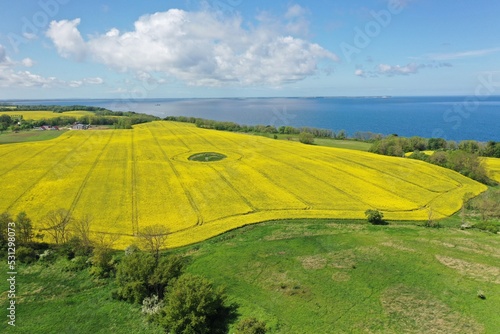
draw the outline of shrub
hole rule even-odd
[[[105,278],[110,277],[114,274],[115,268],[115,263],[113,257],[113,253],[111,249],[106,248],[102,247],[94,248],[93,255],[90,259],[91,264],[92,262],[91,274],[100,278]]]
[[[76,256],[68,262],[64,269],[66,271],[75,272],[83,270],[91,265],[88,257],[84,256]]]
[[[20,263],[29,264],[34,263],[37,259],[37,255],[35,251],[31,248],[22,246],[16,249],[16,258]]]
[[[85,246],[81,239],[75,236],[74,236],[58,248],[59,253],[65,257],[70,260],[78,256],[87,256],[91,255],[91,248]]]
[[[498,226],[490,222],[481,222],[473,225],[474,228],[489,232],[495,234],[499,232],[500,230]]]
[[[239,334],[265,334],[267,331],[266,325],[264,322],[260,321],[255,318],[251,317],[252,318],[247,318],[243,319],[237,324],[236,329],[236,333]]]
[[[365,214],[369,223],[376,225],[384,225],[388,223],[384,220],[383,219],[383,213],[377,210],[372,210],[370,209],[365,211]]]

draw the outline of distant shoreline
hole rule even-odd
[[[471,102],[470,97],[458,96],[368,96],[350,97],[346,96],[326,97],[265,97],[261,98],[247,97],[199,98],[147,98],[135,99],[126,96],[120,99],[20,99],[0,100],[0,104],[86,105],[100,107],[115,111],[130,111],[155,115],[161,118],[168,116],[184,116],[234,122],[239,124],[284,126],[325,128],[337,132],[344,129],[350,136],[357,132],[369,132],[385,134],[396,134],[407,137],[418,136],[426,138],[437,137],[455,141],[468,140],[487,141],[491,140],[500,141],[500,133],[497,128],[500,123],[500,96],[491,96],[482,100],[477,99]]]

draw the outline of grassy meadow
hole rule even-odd
[[[426,228],[410,223],[394,223],[384,226],[374,226],[363,222],[340,220],[291,220],[267,222],[237,229],[197,244],[173,250],[189,258],[187,272],[202,275],[225,287],[231,303],[237,303],[239,318],[255,317],[266,322],[270,333],[296,334],[303,333],[432,333],[463,334],[496,333],[500,325],[498,314],[500,307],[500,241],[497,236],[474,230],[462,231],[455,227]],[[17,324],[10,332],[17,333],[161,333],[158,329],[146,323],[140,315],[140,306],[115,301],[110,296],[115,284],[110,280],[99,280],[91,277],[87,269],[77,273],[64,270],[69,261],[63,259],[54,265],[45,266],[40,264],[18,269],[19,298]],[[6,281],[1,281],[0,290],[7,291]],[[477,298],[478,291],[482,291],[487,299]],[[3,305],[6,296],[4,292],[0,297]]]
[[[201,241],[229,230],[249,224],[276,219],[327,218],[362,219],[367,208],[381,210],[389,220],[420,220],[444,218],[459,210],[465,193],[480,194],[486,187],[455,172],[419,161],[378,155],[366,152],[309,145],[260,137],[197,128],[190,124],[170,122],[153,122],[134,126],[133,130],[68,131],[52,141],[0,146],[0,156],[4,163],[0,167],[2,178],[12,180],[5,185],[0,202],[0,212],[9,211],[15,213],[25,210],[37,226],[49,211],[61,208],[68,210],[76,217],[90,215],[93,219],[92,231],[120,236],[118,247],[123,248],[134,242],[134,236],[146,226],[161,224],[170,229],[170,246],[176,247]],[[203,152],[219,153],[226,156],[224,160],[209,162],[191,161],[188,157]]]

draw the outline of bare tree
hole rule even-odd
[[[94,239],[92,243],[96,248],[109,249],[113,249],[113,247],[116,241],[120,240],[120,235],[116,234],[106,233],[96,233]]]
[[[73,224],[74,234],[81,240],[82,246],[86,249],[84,250],[88,250],[91,248],[90,233],[90,228],[93,220],[91,216],[87,214],[82,217],[83,218],[77,219],[75,219]]]
[[[45,217],[43,221],[43,227],[40,231],[46,231],[53,239],[56,244],[64,243],[69,240],[69,235],[68,226],[73,220],[69,211],[61,208],[61,209],[50,211]]]
[[[165,247],[167,238],[169,233],[167,227],[160,225],[153,225],[143,228],[142,231],[137,235],[141,240],[144,247],[154,255],[157,261],[158,261],[160,249]]]

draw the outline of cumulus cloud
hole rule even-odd
[[[378,64],[373,70],[365,70],[361,68],[356,69],[354,75],[361,77],[373,77],[386,76],[390,77],[395,76],[406,76],[416,74],[422,69],[433,69],[445,67],[452,67],[451,63],[439,62],[440,63],[434,62],[426,64],[421,64],[413,62],[403,66],[399,65]]]
[[[46,34],[53,42],[62,57],[74,57],[81,60],[87,55],[96,61],[120,71],[142,71],[163,73],[193,85],[204,86],[219,86],[227,84],[279,86],[291,82],[302,80],[317,73],[319,62],[323,60],[338,61],[338,57],[319,45],[293,35],[291,27],[305,24],[301,19],[305,9],[297,5],[289,8],[284,18],[285,22],[277,28],[262,21],[255,27],[248,28],[239,15],[226,16],[208,11],[191,12],[175,9],[142,16],[135,22],[133,31],[120,32],[116,27],[100,35],[89,36],[87,41],[83,40],[77,26],[81,23],[79,19],[52,22]]]
[[[86,46],[80,33],[77,27],[80,23],[80,19],[78,18],[71,21],[67,20],[55,21],[51,22],[46,34],[54,43],[60,55],[67,58],[68,57],[73,56],[80,61],[85,58]]]

